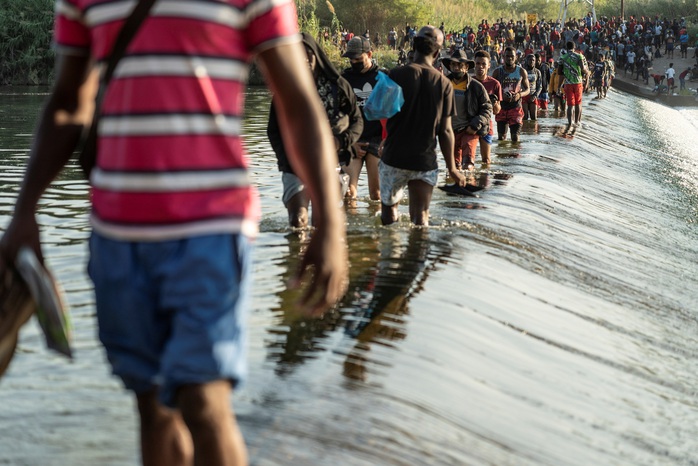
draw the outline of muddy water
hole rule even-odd
[[[269,97],[265,90],[251,89],[248,96],[247,140],[254,177],[262,196],[264,217],[256,250],[250,346],[250,382],[232,398],[255,465],[570,464],[698,464],[698,422],[697,389],[698,233],[695,226],[698,194],[697,111],[671,109],[613,92],[603,101],[584,100],[584,127],[571,138],[559,137],[564,120],[549,114],[525,125],[521,144],[494,143],[492,168],[470,177],[478,197],[459,197],[435,191],[430,229],[412,229],[406,218],[391,227],[379,226],[377,205],[368,200],[366,184],[360,184],[360,200],[347,208],[352,281],[345,299],[321,320],[298,319],[292,304],[298,293],[283,286],[303,247],[303,236],[287,229],[279,175],[264,132]],[[73,311],[77,356],[72,365],[46,351],[34,322],[22,331],[19,353],[0,385],[0,465],[125,465],[137,463],[137,422],[132,401],[110,374],[96,336],[93,302],[86,274],[87,189],[72,166],[44,197],[39,216],[49,263],[62,281]],[[7,88],[0,94],[0,161],[2,177],[0,221],[7,223],[29,145],[33,122],[43,96]]]

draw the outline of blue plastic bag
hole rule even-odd
[[[389,118],[399,112],[404,102],[404,98],[402,88],[386,74],[379,71],[377,77],[377,82],[372,92],[364,105],[364,115],[366,119],[372,121]]]

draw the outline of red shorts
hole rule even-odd
[[[522,104],[526,104],[535,103],[537,106],[538,104],[537,98],[532,100],[532,96],[531,95],[527,95],[522,98]]]
[[[480,137],[476,134],[468,134],[464,131],[455,134],[454,157],[456,165],[462,165],[466,168],[469,163],[474,165],[476,152]]]
[[[568,105],[573,106],[577,105],[581,105],[582,101],[583,86],[580,82],[579,84],[565,84],[564,89],[565,97]]]
[[[523,108],[518,107],[511,109],[502,109],[495,117],[496,122],[504,122],[510,125],[521,124],[523,121]]]

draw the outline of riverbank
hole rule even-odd
[[[686,80],[686,90],[691,94],[679,93],[679,74],[696,63],[694,56],[694,48],[688,48],[688,58],[680,58],[680,51],[675,49],[674,58],[668,58],[666,54],[659,58],[654,58],[649,69],[650,76],[647,83],[641,79],[636,80],[633,73],[623,71],[619,66],[616,72],[612,85],[619,90],[673,107],[698,106],[698,81]],[[675,71],[675,88],[669,93],[656,91],[652,74],[659,74],[663,75],[672,63]],[[662,84],[666,87],[666,79]]]

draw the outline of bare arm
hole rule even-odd
[[[21,245],[30,245],[35,251],[38,257],[43,260],[41,252],[38,227],[35,219],[35,212],[38,201],[46,189],[60,172],[76,148],[84,126],[90,123],[94,108],[94,99],[98,83],[98,74],[96,70],[91,71],[90,58],[59,55],[57,59],[56,82],[45,106],[41,113],[32,145],[28,164],[17,201],[12,219],[0,243],[0,255],[4,263],[12,263]]]
[[[528,74],[526,70],[522,68],[521,67],[520,73],[521,71],[521,90],[518,97],[521,98],[526,96],[530,94],[531,92],[529,83],[528,78]]]
[[[282,45],[266,50],[259,55],[260,66],[274,95],[277,115],[287,154],[295,172],[304,182],[312,202],[315,230],[299,268],[293,279],[296,284],[308,273],[311,265],[314,269],[313,278],[299,304],[312,314],[319,314],[342,297],[347,285],[346,281],[348,272],[344,214],[338,206],[341,200],[338,181],[335,169],[337,161],[335,145],[325,112],[317,94],[317,90],[306,63],[306,55],[300,43]]]

